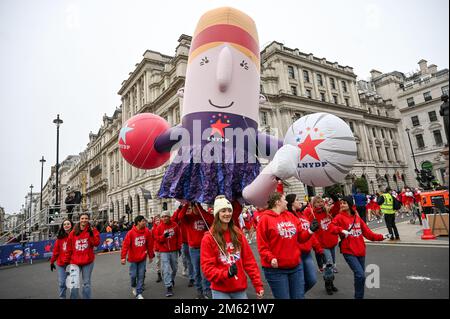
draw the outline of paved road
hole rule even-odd
[[[449,298],[449,247],[407,247],[398,245],[380,246],[373,246],[367,245],[366,265],[375,264],[380,267],[380,288],[366,289],[366,298],[385,298],[392,299],[405,298],[410,299]],[[23,265],[17,267],[0,268],[0,298],[17,298],[21,299],[38,298],[50,299],[57,297],[57,281],[55,272],[50,272],[48,263],[40,262],[33,265]],[[106,298],[129,299],[133,298],[130,291],[129,284],[128,267],[120,265],[118,252],[97,256],[92,276],[93,286],[93,298]],[[323,281],[320,277],[317,284],[306,296],[310,299],[318,299],[353,298],[353,275],[341,255],[337,253],[337,263],[339,272],[336,276],[335,285],[340,289],[338,293],[329,297],[325,292]],[[153,264],[147,266],[146,289],[143,294],[145,298],[165,298],[163,284],[155,282],[156,274]],[[187,288],[188,280],[181,275],[181,266],[180,271],[176,279],[175,294],[173,298],[195,298],[195,288]],[[250,298],[256,298],[253,289],[249,284],[248,294]],[[266,298],[272,298],[269,287],[265,283]],[[252,243],[252,247],[255,252],[256,245]]]

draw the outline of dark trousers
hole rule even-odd
[[[384,214],[384,216],[387,228],[391,236],[393,239],[395,234],[395,238],[399,238],[399,234],[395,223],[395,213],[393,214]]]
[[[364,206],[357,206],[357,211],[359,215],[364,222],[365,224],[366,222],[366,207]]]

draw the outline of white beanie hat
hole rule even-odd
[[[233,212],[233,208],[230,202],[226,197],[222,195],[218,195],[215,199],[214,206],[214,215],[216,215],[221,209],[228,208],[232,210]]]
[[[168,216],[169,218],[171,214],[170,213],[168,210],[166,210],[161,213],[161,217]]]

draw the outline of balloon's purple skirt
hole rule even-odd
[[[213,203],[217,195],[225,195],[229,200],[240,199],[244,188],[252,182],[259,175],[260,169],[260,164],[257,160],[255,161],[240,163],[233,162],[237,157],[235,150],[225,156],[225,147],[222,152],[225,158],[208,163],[204,161],[194,160],[192,149],[188,153],[188,157],[180,161],[181,148],[173,161],[168,167],[163,177],[158,195],[161,198],[168,198],[183,199],[189,201],[196,201],[202,203]]]

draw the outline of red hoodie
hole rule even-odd
[[[321,254],[323,254],[323,250],[315,234],[312,234],[310,239],[304,243],[300,244],[301,253],[304,254],[308,254],[310,253],[312,248],[314,248],[315,252]],[[299,211],[294,214],[299,218],[301,225],[301,226],[303,230],[308,231],[309,228],[310,230],[310,225],[313,220],[314,219],[312,215],[308,214],[308,210],[307,212],[306,209],[302,212]]]
[[[172,221],[176,223],[180,227],[180,231],[182,236],[182,242],[183,244],[187,244],[188,243],[188,239],[187,234],[186,224],[182,222],[182,221],[179,217],[181,210],[186,209],[189,204],[187,204],[182,207],[183,208],[178,208],[174,213],[171,218]]]
[[[96,228],[92,228],[93,236],[90,236],[88,230],[88,226],[83,229],[77,237],[74,230],[72,230],[68,237],[67,248],[64,260],[64,264],[74,264],[80,266],[86,265],[92,263],[95,258],[94,251],[94,247],[100,245],[100,237],[99,233]]]
[[[53,251],[52,257],[51,258],[50,263],[54,263],[56,261],[57,266],[63,267],[67,265],[64,261],[66,252],[67,250],[67,244],[69,236],[67,236],[61,239],[56,239],[55,244]]]
[[[298,244],[306,242],[311,236],[309,232],[302,229],[299,219],[289,212],[285,211],[279,214],[271,210],[266,210],[260,220],[257,230],[257,243],[258,249],[261,259],[261,267],[272,268],[271,263],[272,259],[277,259],[278,264],[278,268],[285,268],[287,269],[297,267],[301,261],[300,254],[300,248]]]
[[[334,218],[332,222],[329,226],[330,231],[335,234],[342,234],[342,230],[349,230],[352,226],[354,221],[355,221],[354,225],[347,238],[343,238],[341,244],[341,254],[348,254],[360,257],[366,256],[366,247],[363,236],[364,237],[372,241],[382,241],[384,238],[382,234],[373,233],[370,229],[359,216],[357,213],[356,217],[346,212],[342,212]]]
[[[157,240],[156,239],[156,233],[157,227],[162,223],[160,222],[156,223],[154,223],[151,231],[153,240],[153,247],[155,252],[159,252],[159,244]]]
[[[256,229],[259,222],[264,212],[264,210],[257,210],[253,213],[253,217],[252,219],[254,226],[255,230]]]
[[[304,213],[313,215],[319,223],[319,228],[316,232],[315,235],[320,244],[322,248],[326,249],[330,249],[334,247],[338,244],[338,236],[332,233],[327,229],[332,220],[332,216],[326,213],[325,209],[319,209],[315,208],[313,211],[311,208],[306,208]]]
[[[180,230],[177,224],[171,221],[167,224],[161,222],[158,226],[155,233],[155,241],[158,241],[159,247],[159,252],[171,252],[181,250],[182,243],[182,239],[181,235]],[[167,238],[163,235],[168,232],[169,236]]]
[[[232,244],[230,230],[224,231],[224,238],[226,243],[228,259],[224,256],[210,232],[206,232],[202,240],[200,252],[201,252],[201,260],[200,258],[201,269],[206,278],[211,282],[211,289],[227,293],[242,291],[247,288],[247,278],[245,273],[248,274],[257,293],[263,290],[263,286],[259,269],[251,249],[245,237],[239,229],[239,240],[241,243],[241,251],[236,252]],[[229,267],[232,263],[236,264],[238,271],[236,277],[228,278],[228,271]]]
[[[242,211],[242,205],[237,200],[233,200],[235,201],[232,201],[233,212],[232,217],[234,225],[238,227],[239,228],[241,228],[239,220],[239,217]]]
[[[200,213],[196,215],[194,213],[186,214],[187,206],[185,210],[184,208],[179,212],[178,217],[186,226],[187,231],[188,243],[189,247],[194,248],[200,248],[201,242],[204,234],[214,221],[214,218],[212,214],[208,213],[199,205],[197,205],[200,211]],[[209,224],[207,225],[205,224],[205,220]]]
[[[152,235],[149,229],[145,227],[139,231],[135,225],[133,225],[132,229],[128,232],[123,242],[121,253],[121,259],[125,259],[128,253],[128,261],[133,263],[137,263],[141,262],[145,260],[147,254],[150,258],[154,258],[153,244],[153,240]]]

